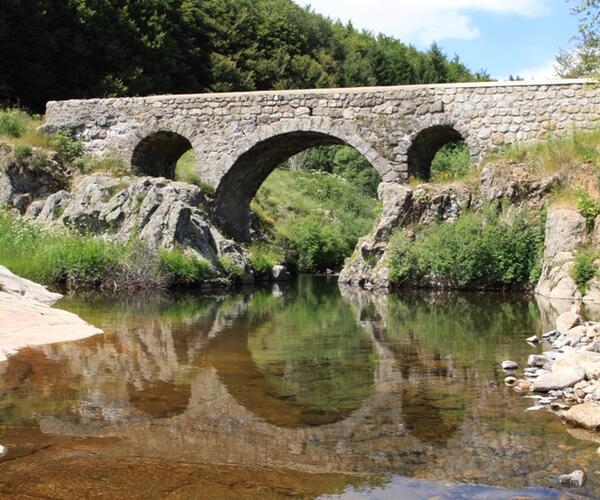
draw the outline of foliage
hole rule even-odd
[[[61,283],[70,288],[98,288],[115,290],[120,289],[129,290],[133,289],[158,288],[203,281],[210,276],[208,264],[204,261],[185,255],[180,250],[161,251],[158,256],[140,242],[123,243],[100,237],[83,235],[66,229],[49,228],[3,210],[0,213],[0,263],[19,275],[46,284]]]
[[[64,161],[71,162],[81,157],[83,153],[83,147],[81,143],[73,138],[71,134],[68,130],[60,130],[50,138],[49,144],[51,148],[55,149]]]
[[[332,21],[290,0],[127,0],[123,1],[67,0],[32,0],[25,2],[4,2],[0,24],[0,102],[18,102],[40,113],[48,100],[55,99],[196,92],[205,90],[220,91],[379,85],[465,81],[490,78],[485,72],[473,73],[458,58],[448,59],[436,44],[424,53],[391,37],[357,30],[351,25]]]
[[[17,109],[8,109],[0,111],[0,135],[4,135],[16,138],[21,137],[27,129],[29,118],[28,114],[21,110]]]
[[[18,144],[14,146],[13,155],[16,161],[20,162],[27,158],[29,158],[32,154],[32,149],[30,146],[23,144]]]
[[[171,283],[178,285],[188,285],[202,282],[211,276],[211,266],[209,262],[194,255],[187,254],[179,248],[161,249],[159,252],[159,262],[160,270],[168,276]]]
[[[259,273],[265,273],[270,271],[276,264],[281,264],[284,260],[283,254],[274,247],[272,246],[255,244],[250,246],[249,251],[250,257],[250,261],[254,270]]]
[[[599,27],[600,15],[600,0],[577,0],[577,5],[572,9],[572,13],[579,16],[579,22],[578,33],[574,38],[575,46],[569,50],[561,50],[556,59],[556,68],[560,77],[568,78],[593,77],[597,79],[600,75],[600,31]]]
[[[511,214],[498,214],[487,208],[480,214],[469,212],[463,214],[453,222],[440,222],[427,227],[418,234],[414,242],[410,241],[403,229],[395,234],[390,245],[390,256],[389,260],[391,280],[398,286],[410,280],[416,280],[424,283],[431,282],[452,288],[502,288],[512,285],[524,285],[531,279],[541,255],[543,236],[543,219],[524,212],[515,212]]]
[[[498,160],[508,160],[526,164],[529,169],[534,172],[552,172],[559,171],[572,166],[588,163],[600,167],[600,129],[586,130],[574,130],[569,134],[562,136],[553,136],[551,123],[547,131],[548,139],[529,143],[514,143],[489,156],[487,161]]]
[[[450,143],[442,147],[436,154],[430,166],[431,181],[436,182],[455,180],[463,178],[469,173],[471,166],[470,152],[466,143],[462,142]]]
[[[219,263],[222,270],[227,278],[235,281],[243,278],[245,270],[239,265],[229,256],[226,256],[219,259]]]
[[[370,231],[379,206],[377,201],[340,176],[317,171],[308,172],[304,170],[294,171],[276,169],[266,180],[253,201],[251,207],[260,227],[260,232],[284,252],[285,261],[297,266],[300,271],[320,271],[339,268],[346,256],[350,255],[359,238]]]
[[[573,266],[571,270],[571,276],[577,285],[580,292],[585,295],[589,281],[598,275],[598,269],[596,263],[598,256],[597,250],[591,247],[582,247],[577,250],[575,257]]]
[[[586,219],[586,226],[589,233],[593,230],[595,220],[598,215],[600,215],[600,202],[593,198],[590,194],[580,189],[577,193],[577,209],[582,216]]]

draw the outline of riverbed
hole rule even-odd
[[[124,298],[88,295],[65,298],[57,304],[105,331],[85,340],[25,348],[0,365],[0,442],[8,451],[0,460],[0,495],[9,497],[214,498],[346,497],[350,498],[510,498],[519,494],[535,498],[558,498],[563,491],[553,480],[557,475],[583,468],[589,480],[577,495],[600,496],[600,438],[564,426],[552,412],[526,411],[535,402],[505,387],[500,362],[505,359],[523,360],[534,351],[523,339],[551,327],[554,312],[527,296],[484,293],[454,294],[407,292],[391,296],[338,286],[332,277],[303,277],[291,284],[265,286],[222,295],[188,293]]]

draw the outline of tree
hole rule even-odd
[[[561,50],[556,59],[556,67],[558,74],[562,77],[570,78],[587,77],[594,77],[598,78],[600,75],[600,0],[578,0],[577,4],[572,10],[573,14],[580,16],[578,34],[574,37],[575,45],[571,50]]]

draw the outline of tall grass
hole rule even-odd
[[[6,142],[12,144],[25,144],[34,147],[49,147],[49,138],[38,132],[38,128],[42,125],[42,117],[38,115],[30,115],[23,110],[15,109],[0,110],[0,141]]]
[[[487,160],[510,160],[526,164],[531,171],[543,173],[560,171],[575,165],[588,163],[600,168],[600,129],[592,130],[574,130],[570,134],[562,136],[551,136],[547,140],[528,143],[514,143],[489,156]]]
[[[175,285],[200,283],[214,276],[210,263],[176,249],[153,252],[141,242],[124,243],[101,237],[81,235],[66,228],[48,228],[38,223],[13,214],[5,210],[0,210],[0,263],[18,275],[45,284],[63,284],[70,288],[94,288],[121,290],[170,287]]]
[[[446,182],[459,180],[465,177],[470,173],[471,167],[471,161],[469,148],[463,141],[456,143],[450,143],[442,147],[436,154],[431,164],[430,171],[430,178],[432,182]]]

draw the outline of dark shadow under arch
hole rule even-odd
[[[176,133],[165,131],[158,131],[142,139],[135,148],[132,155],[131,162],[132,170],[138,175],[147,175],[155,177],[165,177],[170,179],[174,179],[177,162],[184,153],[192,148],[190,141],[186,138]]]
[[[215,214],[226,233],[235,238],[246,241],[250,240],[249,223],[249,204],[261,185],[273,170],[289,158],[307,149],[318,146],[339,145],[351,145],[339,138],[325,133],[310,131],[295,131],[274,136],[258,143],[240,156],[222,179],[215,194]]]
[[[433,160],[437,152],[444,146],[451,143],[458,143],[464,141],[463,136],[455,129],[449,125],[437,125],[422,130],[417,134],[407,152],[407,157],[408,173],[410,177],[415,177],[425,181],[430,179],[431,175],[430,169]]]

